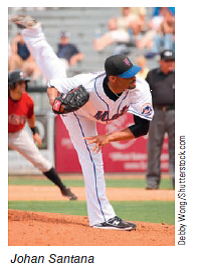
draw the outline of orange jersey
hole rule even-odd
[[[34,103],[32,99],[28,94],[27,92],[24,92],[20,100],[16,101],[12,100],[10,96],[8,98],[8,131],[9,133],[13,132],[17,132],[25,127],[26,119],[30,119],[33,116],[34,112]]]

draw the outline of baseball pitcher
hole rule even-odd
[[[101,148],[108,143],[117,141],[134,139],[146,134],[149,129],[149,124],[153,116],[152,100],[148,84],[143,80],[135,77],[141,68],[134,65],[127,56],[117,55],[108,57],[105,61],[105,71],[93,73],[81,74],[68,78],[59,60],[51,47],[47,42],[41,27],[41,24],[28,16],[13,16],[10,20],[22,29],[22,35],[30,51],[34,57],[44,76],[48,82],[48,87],[47,92],[50,104],[54,112],[61,115],[62,120],[69,133],[74,146],[77,152],[84,178],[86,191],[89,222],[91,227],[108,229],[129,230],[135,230],[137,224],[125,221],[118,217],[106,196],[106,190],[102,157]],[[115,131],[108,134],[98,135],[97,130],[97,123],[110,123],[127,112],[132,113],[134,117],[135,124],[120,131]]]

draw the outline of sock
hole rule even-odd
[[[65,186],[62,182],[60,178],[53,167],[48,171],[47,172],[43,172],[44,175],[56,185],[61,189],[65,187]]]

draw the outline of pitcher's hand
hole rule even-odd
[[[95,153],[94,152],[98,153],[101,149],[102,147],[110,142],[109,137],[108,135],[96,135],[98,136],[84,137],[83,139],[88,141],[87,144],[94,144],[95,142],[95,145],[93,149],[92,148],[91,153]]]

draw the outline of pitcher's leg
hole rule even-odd
[[[87,145],[87,142],[82,138],[88,136],[93,136],[97,134],[95,122],[79,117],[75,114],[70,114],[66,117],[62,117],[63,122],[68,130],[73,144],[77,152],[82,169],[83,174],[86,188],[87,206],[88,214],[89,218],[90,226],[107,221],[108,219],[112,218],[116,215],[113,209],[106,196],[106,187],[105,183],[102,157],[101,153],[95,153],[91,154],[92,145]]]
[[[43,75],[47,81],[51,79],[56,78],[67,77],[65,68],[64,67],[52,48],[48,43],[44,34],[41,27],[40,23],[38,23],[35,27],[27,29],[22,30],[21,32],[27,46],[29,50],[33,56],[37,64],[41,70]]]

